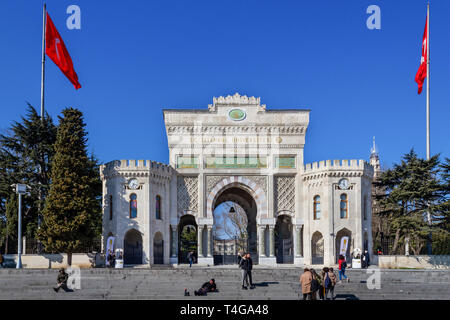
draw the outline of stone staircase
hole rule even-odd
[[[301,298],[301,291],[298,279],[302,271],[298,268],[286,268],[268,269],[260,267],[255,268],[253,272],[253,278],[256,288],[252,290],[242,290],[240,284],[240,270],[232,267],[228,268],[206,267],[180,268],[160,267],[149,269],[142,268],[108,269],[81,269],[81,289],[73,292],[63,292],[55,293],[52,288],[55,284],[58,270],[44,269],[0,269],[0,299],[160,299],[167,300],[180,299],[203,300],[207,299],[234,300],[294,300]],[[350,270],[346,272],[350,279],[349,283],[343,282],[336,285],[335,292],[337,300],[354,299],[450,299],[450,271],[440,270],[380,270],[381,289],[369,290],[366,283],[370,275],[364,270]],[[211,278],[215,278],[219,291],[202,297],[194,297],[194,291]],[[184,287],[191,293],[191,297],[184,297]]]

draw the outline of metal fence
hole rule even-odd
[[[373,240],[373,254],[394,255],[401,255],[405,254],[405,244],[401,239],[398,243],[396,251],[393,250],[395,240],[394,237],[378,237]],[[450,238],[442,240],[443,239],[433,239],[432,246],[432,255],[450,255]],[[428,255],[428,248],[425,242],[419,254],[422,255]],[[412,255],[415,253],[410,249],[408,254]]]
[[[25,247],[24,254],[40,254],[59,253],[57,252],[47,252],[41,242],[36,239],[26,239],[25,243]],[[86,253],[101,252],[101,239],[94,239],[84,243],[76,250],[72,253]]]

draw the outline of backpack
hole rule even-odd
[[[311,292],[314,292],[318,290],[319,288],[319,283],[316,279],[312,279],[311,284]]]
[[[332,285],[331,280],[328,275],[325,275],[324,287],[326,288],[330,288]]]
[[[341,267],[345,269],[346,267],[347,269],[347,265],[346,261],[344,261],[341,263]]]

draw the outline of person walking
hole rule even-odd
[[[187,256],[189,263],[189,265],[191,268],[194,261],[194,255],[193,251],[190,251]]]
[[[340,255],[339,258],[338,262],[339,268],[339,281],[341,282],[343,278],[347,280],[348,283],[349,281],[349,280],[347,276],[345,274],[345,270],[347,266],[347,264],[343,255]]]
[[[245,254],[242,258],[240,261],[239,266],[241,268],[242,282],[242,288],[243,290],[247,290],[247,286],[246,285],[248,282],[247,266],[248,262]]]
[[[4,258],[2,254],[0,252],[0,265],[3,269],[4,265]]]
[[[312,275],[309,269],[307,268],[305,268],[303,273],[300,277],[299,281],[302,289],[303,300],[308,300],[306,299],[312,300],[311,293],[311,289]]]
[[[328,287],[326,287],[325,296],[326,300],[329,292],[331,293],[331,299],[333,300],[335,299],[334,292],[334,288],[336,284],[337,280],[337,278],[332,267],[330,267],[328,273],[328,277],[330,281],[330,283]]]

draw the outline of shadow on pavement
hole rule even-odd
[[[262,287],[268,287],[270,283],[271,284],[279,284],[279,282],[260,282],[258,283],[254,283],[254,286],[259,287],[257,286]]]
[[[352,294],[337,294],[335,297],[335,299],[353,300],[358,300],[360,299],[356,296]]]

